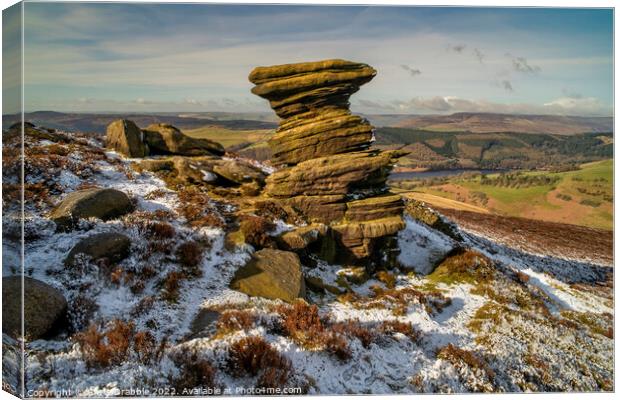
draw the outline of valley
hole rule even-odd
[[[613,229],[613,160],[604,160],[580,165],[578,169],[561,172],[539,171],[517,171],[483,175],[477,172],[423,179],[403,180],[392,180],[391,184],[394,190],[416,199],[448,209],[464,209],[466,204],[488,213],[547,221],[564,223],[608,230]]]

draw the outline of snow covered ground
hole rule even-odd
[[[612,390],[613,374],[613,292],[609,286],[611,267],[529,254],[463,231],[463,244],[408,217],[405,229],[397,235],[400,248],[399,262],[411,272],[389,271],[393,284],[375,274],[362,282],[346,281],[354,296],[310,293],[310,300],[318,306],[320,316],[332,323],[354,321],[374,332],[387,320],[410,324],[417,334],[417,341],[401,333],[379,334],[366,348],[358,338],[348,337],[351,358],[345,361],[321,349],[310,349],[272,327],[279,301],[251,298],[227,287],[235,271],[248,260],[253,250],[250,246],[227,247],[223,229],[215,227],[191,227],[181,215],[179,195],[152,173],[132,171],[128,161],[108,151],[97,162],[81,161],[80,151],[70,155],[75,162],[89,162],[93,173],[87,179],[90,184],[122,190],[135,199],[137,207],[133,217],[105,222],[99,220],[85,221],[79,229],[65,233],[54,233],[54,224],[44,217],[50,206],[34,206],[29,209],[25,230],[33,233],[26,242],[26,273],[61,290],[74,310],[87,304],[95,306],[88,320],[104,322],[116,319],[132,321],[137,331],[149,331],[158,343],[166,339],[164,355],[152,363],[142,363],[134,353],[124,361],[105,367],[89,365],[75,340],[65,334],[53,339],[27,342],[26,371],[26,391],[49,391],[83,397],[119,395],[121,390],[144,389],[143,395],[168,394],[183,370],[173,359],[178,351],[195,354],[215,367],[216,382],[235,393],[236,388],[254,387],[257,378],[232,374],[225,366],[231,344],[244,337],[260,336],[291,361],[293,374],[288,383],[311,394],[418,393],[489,391],[523,391]],[[98,232],[119,232],[131,237],[131,255],[118,266],[138,276],[148,264],[154,271],[141,290],[134,290],[127,284],[102,279],[100,267],[90,264],[77,271],[70,271],[62,264],[69,250],[82,238]],[[176,233],[171,247],[190,240],[206,243],[196,278],[181,281],[176,300],[170,302],[161,296],[161,280],[181,267],[173,255],[152,251],[149,238],[136,220],[154,218],[157,211],[165,212]],[[203,310],[243,309],[258,318],[246,329],[204,336],[192,331],[192,320]],[[452,249],[460,247],[471,250],[472,265],[457,274],[447,266],[433,270]],[[321,263],[306,272],[336,287],[341,287],[346,266]],[[58,185],[68,193],[85,182],[69,169],[60,169],[56,175]],[[4,258],[19,260],[19,248],[5,239],[3,243]],[[4,372],[12,370],[10,352],[5,351]],[[11,338],[4,337],[5,350],[17,346]],[[275,235],[292,228],[278,223]],[[4,276],[16,274],[5,265]],[[9,376],[4,380],[14,386],[18,383]],[[53,144],[41,141],[33,144],[43,147]]]

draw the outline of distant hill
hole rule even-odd
[[[475,133],[505,132],[526,133],[544,133],[562,135],[597,132],[613,132],[613,117],[585,117],[541,115],[523,115],[480,113],[457,113],[449,115],[438,115],[416,116],[399,120],[391,126],[397,127],[422,129],[432,131],[463,131]]]
[[[195,116],[186,116],[176,113],[159,113],[155,114],[137,113],[122,114],[118,113],[103,114],[85,113],[65,113],[50,111],[39,111],[25,114],[25,120],[40,126],[75,132],[104,134],[108,124],[114,120],[123,118],[132,120],[141,128],[153,123],[169,123],[181,129],[194,129],[209,126],[236,130],[273,129],[278,126],[276,122],[261,120],[252,120],[240,118],[234,119],[229,115],[225,118],[217,119],[195,113]],[[7,127],[21,119],[19,114],[3,115],[3,126]]]
[[[501,133],[442,132],[407,128],[383,127],[376,130],[376,141],[374,145],[379,148],[401,148],[411,152],[408,156],[400,159],[399,166],[405,168],[430,168],[434,169],[471,168],[512,169],[550,168],[605,159],[613,157],[613,136],[612,132],[602,133],[583,133],[570,135],[522,133]]]

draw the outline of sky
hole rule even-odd
[[[46,110],[81,112],[121,111],[177,111],[269,112],[268,102],[249,93],[252,86],[247,77],[253,67],[335,58],[367,63],[377,69],[377,76],[351,98],[353,112],[369,113],[446,114],[456,112],[477,112],[609,116],[613,114],[613,14],[611,9],[492,8],[345,6],[271,6],[265,5],[26,3],[24,19],[25,111]]]

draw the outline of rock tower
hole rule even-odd
[[[280,168],[267,179],[265,194],[285,205],[292,207],[311,223],[315,222],[330,225],[332,238],[336,239],[348,260],[361,260],[376,256],[376,250],[383,248],[386,241],[405,226],[402,219],[403,204],[400,196],[389,193],[386,186],[387,177],[396,160],[406,152],[370,150],[373,139],[373,126],[363,118],[350,113],[349,97],[376,75],[376,70],[365,64],[337,59],[254,68],[248,79],[256,85],[252,90],[254,94],[269,100],[271,107],[282,120],[269,143],[273,155],[272,163]]]

